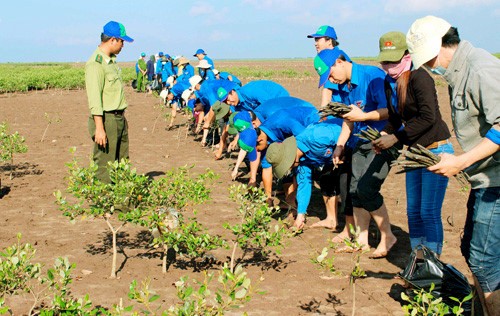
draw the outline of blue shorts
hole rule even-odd
[[[466,260],[472,272],[477,279],[483,291],[488,293],[496,291],[500,289],[500,206],[500,187],[491,187],[489,188],[472,189],[467,204],[467,216],[461,246],[462,253]]]

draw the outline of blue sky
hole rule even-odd
[[[344,1],[328,0],[261,0],[149,1],[109,0],[105,1],[85,0],[22,0],[3,3],[0,13],[0,62],[58,62],[85,61],[99,43],[99,38],[103,25],[110,20],[116,20],[124,24],[129,35],[135,39],[135,43],[127,43],[119,57],[120,61],[135,61],[142,51],[151,54],[161,50],[172,55],[184,55],[191,59],[196,48],[204,48],[211,59],[279,58],[311,57],[315,55],[313,40],[305,37],[325,23],[335,27],[342,48],[351,56],[375,56],[378,52],[378,38],[385,32],[396,30],[406,33],[414,19],[430,14],[442,17],[458,28],[462,39],[470,40],[474,45],[492,52],[500,52],[500,0],[359,0]]]

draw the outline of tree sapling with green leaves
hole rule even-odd
[[[97,165],[91,160],[89,167],[80,167],[76,159],[67,164],[69,168],[68,187],[66,191],[76,198],[76,202],[70,202],[58,191],[54,193],[61,210],[73,221],[79,217],[84,218],[88,217],[104,219],[112,235],[113,258],[110,278],[116,278],[116,260],[117,252],[116,239],[118,231],[128,222],[141,224],[144,220],[145,212],[145,206],[142,200],[147,199],[149,180],[147,176],[138,174],[125,159],[109,163],[108,167],[111,183],[103,183],[96,177]],[[119,223],[116,228],[111,218],[115,214]]]
[[[273,246],[278,254],[284,246],[285,240],[292,235],[279,218],[275,225],[270,224],[273,220],[272,216],[277,214],[280,210],[268,206],[266,201],[267,197],[263,190],[258,188],[241,184],[239,185],[234,185],[230,187],[230,195],[232,199],[239,203],[239,211],[241,218],[241,222],[232,226],[227,223],[224,224],[224,228],[231,230],[234,236],[232,254],[231,252],[230,268],[233,272],[236,251],[238,247],[243,251],[241,258],[245,257],[249,250],[257,251],[261,255],[266,258]]]
[[[21,153],[27,153],[28,148],[25,144],[25,138],[18,133],[17,130],[14,134],[9,134],[8,129],[8,125],[5,121],[0,124],[0,161],[6,161],[10,162],[10,173],[9,177],[11,181],[13,178],[14,158],[14,154]],[[1,187],[1,177],[0,179],[0,189]]]

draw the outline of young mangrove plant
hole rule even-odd
[[[112,235],[112,244],[113,254],[110,278],[116,278],[117,234],[126,223],[142,223],[147,209],[142,201],[148,198],[148,190],[149,178],[144,175],[137,174],[136,170],[132,168],[126,159],[109,163],[108,167],[111,183],[105,183],[96,178],[97,165],[91,160],[89,167],[80,167],[76,159],[68,164],[69,172],[67,193],[72,194],[76,201],[68,201],[60,191],[55,192],[56,201],[65,216],[69,217],[73,222],[77,217],[86,218],[100,218],[105,221]],[[114,224],[113,217],[117,220],[119,224]]]
[[[231,230],[234,236],[233,245],[230,262],[230,268],[233,272],[236,252],[238,246],[243,252],[241,259],[243,259],[250,250],[256,251],[256,253],[262,255],[265,259],[271,251],[273,247],[278,254],[284,246],[285,240],[292,235],[283,223],[279,220],[272,226],[274,220],[272,216],[278,213],[279,209],[269,207],[266,201],[267,198],[263,190],[258,188],[241,184],[239,185],[234,185],[230,187],[230,195],[232,199],[239,203],[238,211],[241,217],[241,222],[232,226],[227,223],[224,224],[224,228]]]

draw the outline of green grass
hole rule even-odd
[[[498,58],[500,59],[500,53],[494,53],[493,55]]]
[[[20,92],[34,90],[57,89],[82,89],[85,87],[84,74],[84,64],[56,63],[9,63],[7,64],[0,64],[0,93],[15,92]],[[135,77],[135,72],[133,67],[129,67],[122,69],[122,76],[125,83]]]

